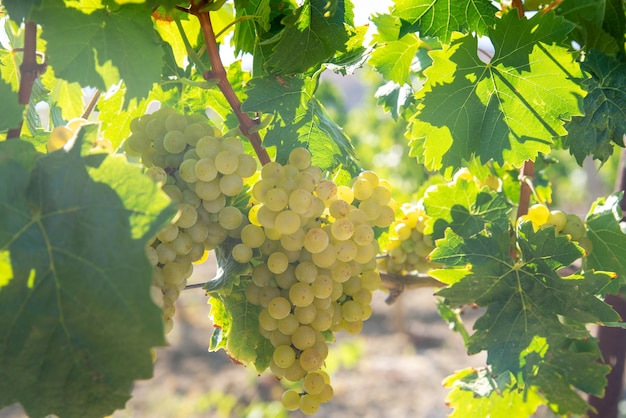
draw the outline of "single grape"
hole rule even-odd
[[[300,396],[297,391],[293,390],[288,390],[283,393],[281,398],[281,402],[284,408],[289,411],[294,411],[300,408]]]

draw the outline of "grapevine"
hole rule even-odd
[[[208,351],[225,350],[233,361],[276,376],[285,390],[272,398],[286,410],[312,414],[332,409],[334,392],[328,355],[337,333],[358,334],[372,314],[373,293],[386,289],[389,304],[414,287],[434,288],[437,309],[471,354],[486,352],[485,367],[455,371],[444,381],[452,418],[483,411],[485,416],[532,416],[542,405],[556,415],[616,418],[625,352],[608,353],[605,337],[624,329],[621,305],[626,280],[626,225],[623,220],[625,175],[614,193],[596,198],[588,209],[570,207],[560,186],[584,178],[574,165],[597,159],[603,173],[610,171],[626,136],[626,4],[621,0],[492,1],[397,0],[370,16],[367,27],[355,20],[364,4],[347,0],[260,1],[156,0],[73,2],[0,1],[0,351],[0,409],[19,402],[29,416],[101,417],[125,407],[135,381],[152,377],[156,347],[168,345],[183,290],[204,287],[214,328]],[[347,76],[362,75],[357,106],[347,113],[325,75],[330,71]],[[194,268],[214,253],[218,273],[191,285]],[[461,314],[469,307],[480,307],[470,330]],[[599,326],[599,342],[589,326]]]

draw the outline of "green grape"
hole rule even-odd
[[[237,174],[229,174],[223,176],[219,181],[219,186],[220,190],[224,195],[229,196],[235,196],[239,194],[243,189],[244,184],[242,178]]]
[[[301,307],[310,305],[313,301],[315,297],[312,287],[308,283],[298,282],[293,285],[289,290],[289,298],[291,302],[294,306],[301,306]]]
[[[295,148],[290,152],[288,160],[290,165],[291,165],[302,171],[308,168],[311,164],[311,153],[307,149],[298,147],[300,148]]]
[[[310,325],[314,330],[322,332],[322,331],[326,331],[330,329],[332,325],[332,316],[329,311],[323,310],[319,310],[316,312],[316,316]]]
[[[179,229],[176,225],[172,224],[170,224],[157,233],[157,239],[158,239],[162,242],[170,242],[174,240],[178,235],[179,231]]]
[[[299,381],[305,376],[306,372],[301,366],[299,361],[295,361],[292,365],[285,369],[284,376],[287,379],[293,382]]]
[[[300,215],[304,215],[310,210],[313,203],[314,196],[308,191],[301,188],[295,188],[289,195],[288,202],[289,208]]]
[[[349,334],[354,335],[358,334],[362,331],[363,325],[363,324],[362,320],[359,320],[351,322],[346,322],[343,327],[344,331]]]
[[[172,113],[166,117],[165,122],[165,127],[168,131],[172,131],[176,130],[180,131],[184,131],[187,125],[187,120],[185,115],[180,114],[176,113]]]
[[[273,188],[267,190],[265,194],[263,202],[266,207],[270,210],[275,212],[279,212],[286,208],[289,200],[287,192],[281,188]]]
[[[346,217],[349,215],[351,207],[348,203],[339,199],[331,201],[328,207],[329,212],[331,216],[337,219]]]
[[[317,312],[316,307],[312,304],[304,307],[296,307],[294,310],[294,314],[295,316],[301,324],[309,324],[316,318]]]
[[[316,341],[316,331],[308,325],[303,325],[298,327],[292,335],[291,334],[292,343],[297,349],[301,350],[305,350],[309,348],[313,347]]]
[[[271,316],[277,320],[282,319],[286,317],[290,314],[291,310],[291,303],[285,298],[279,296],[271,300],[268,305],[268,311]]]
[[[179,173],[181,177],[185,182],[190,183],[195,183],[198,179],[198,178],[195,172],[195,168],[198,160],[192,159],[187,159],[182,162],[179,168]]]
[[[165,184],[167,180],[167,173],[160,167],[150,167],[146,170],[145,174],[157,183]]]
[[[290,313],[284,318],[277,320],[277,326],[281,333],[291,336],[295,331],[299,328],[300,324],[295,315]]]
[[[287,256],[281,252],[274,252],[268,257],[267,262],[268,269],[275,274],[280,274],[286,270],[289,263]]]
[[[281,398],[281,402],[284,408],[289,411],[293,411],[297,410],[300,406],[300,396],[297,391],[293,390],[288,390],[283,393]]]
[[[252,249],[246,246],[245,244],[239,243],[234,246],[232,251],[232,255],[233,259],[239,263],[243,264],[247,263],[252,259],[253,253]]]
[[[158,253],[157,253],[155,248],[151,246],[147,246],[146,249],[146,255],[152,267],[157,266],[158,262],[159,262]]]
[[[211,201],[217,199],[221,192],[220,190],[219,181],[215,180],[208,182],[198,181],[194,184],[195,188],[194,189],[198,197],[204,201]]]
[[[274,347],[276,347],[280,345],[290,345],[291,343],[291,337],[292,336],[283,334],[279,329],[275,329],[277,330],[271,331],[270,337],[270,341]]]
[[[309,372],[318,370],[323,364],[325,357],[323,357],[319,351],[314,348],[308,348],[301,353],[299,359],[299,363],[303,370]]]
[[[531,206],[528,210],[527,216],[529,220],[533,223],[533,226],[537,228],[541,226],[547,222],[550,215],[550,212],[546,205],[540,204],[536,204]]]
[[[334,285],[333,280],[330,276],[319,274],[311,284],[311,288],[316,298],[323,299],[329,297],[332,293]]]
[[[226,205],[226,198],[223,194],[219,194],[215,199],[209,201],[203,200],[202,205],[203,209],[208,213],[219,213]]]
[[[238,155],[242,153],[244,151],[242,142],[236,137],[234,136],[229,136],[224,138],[221,145],[223,150],[227,150],[232,152]]]
[[[177,284],[185,280],[185,267],[178,262],[172,261],[174,262],[167,263],[163,265],[162,270],[164,278],[164,282],[167,284]]]
[[[371,199],[363,201],[359,204],[358,208],[363,211],[364,214],[367,221],[373,221],[377,219],[381,215],[382,207],[379,203]]]
[[[196,146],[196,152],[200,158],[206,158],[214,160],[217,155],[220,151],[220,142],[218,138],[211,136],[203,136],[197,141]]]
[[[568,223],[568,219],[566,214],[562,211],[558,210],[554,210],[550,212],[547,221],[547,223],[554,225],[557,233],[562,231]]]
[[[326,231],[320,228],[311,228],[305,235],[303,243],[305,249],[313,254],[319,253],[325,250],[328,246],[330,241]]]
[[[283,248],[287,251],[298,251],[302,249],[304,244],[304,239],[305,235],[304,230],[300,229],[292,234],[283,234],[280,238],[280,242]]]
[[[163,264],[173,262],[176,257],[176,252],[174,248],[168,243],[161,243],[157,245],[156,250],[158,258],[158,263]]]
[[[371,226],[364,223],[354,227],[354,231],[352,235],[352,238],[355,243],[360,246],[368,244],[374,240],[374,232]]]
[[[259,299],[261,306],[266,307],[268,306],[270,301],[276,297],[280,296],[280,290],[275,287],[266,287],[262,288],[259,294]]]
[[[194,168],[197,179],[205,182],[209,182],[217,177],[218,172],[212,159],[208,158],[202,158],[197,161]]]
[[[224,229],[229,230],[233,230],[237,228],[241,225],[243,218],[241,211],[237,208],[233,206],[227,206],[222,209],[219,213],[218,218],[219,223]]]
[[[337,187],[333,181],[327,180],[320,180],[316,186],[315,191],[317,195],[321,200],[325,201],[329,201],[336,197]]]
[[[336,250],[334,245],[328,244],[326,248],[322,252],[312,254],[312,260],[318,267],[323,268],[328,268],[332,266],[335,262],[337,258]]]
[[[243,243],[247,246],[251,248],[257,248],[261,246],[265,240],[265,234],[262,228],[256,225],[250,224],[244,226],[241,232],[241,239]]]
[[[303,261],[296,266],[295,270],[295,274],[298,281],[310,284],[314,282],[318,274],[318,270],[314,263],[309,261]]]
[[[171,242],[172,249],[173,247],[176,253],[182,255],[187,254],[192,250],[193,241],[190,235],[184,232],[180,232],[176,238],[176,239]]]
[[[275,226],[278,231],[282,234],[286,234],[287,235],[296,233],[300,229],[301,225],[301,221],[300,216],[296,212],[289,210],[283,210],[276,215],[275,222]]]
[[[352,273],[352,268],[349,263],[340,261],[336,261],[333,265],[330,270],[333,281],[340,283],[344,283],[351,277]]]
[[[151,145],[150,138],[142,132],[132,133],[127,139],[126,142],[131,149],[138,153],[143,153],[147,152],[151,149]],[[62,148],[65,143],[70,139],[73,133],[68,137],[69,133],[60,130],[57,133],[57,128],[66,128],[64,127],[57,127],[51,132],[51,137],[49,141],[52,141],[53,134],[55,134],[55,140],[54,141],[59,148],[55,148],[57,149]],[[48,150],[50,151],[50,146],[48,146]],[[66,141],[61,144],[62,140]],[[56,136],[57,134],[60,136]]]
[[[269,162],[262,167],[261,172],[261,178],[265,181],[272,185],[279,183],[284,177],[284,169],[282,165],[276,162]]]
[[[216,169],[223,174],[232,174],[236,172],[239,164],[239,159],[237,154],[229,150],[225,150],[218,153],[214,161]]]
[[[181,228],[188,228],[194,225],[197,221],[198,216],[195,208],[188,204],[184,203],[179,203],[179,211],[180,215],[176,221],[176,225]]]
[[[350,204],[353,202],[354,198],[354,194],[353,190],[349,187],[347,186],[341,185],[337,187],[337,199],[338,199],[347,203]]]
[[[331,387],[328,381],[327,383],[323,389],[317,396],[320,401],[320,402],[325,403],[330,401],[334,395],[334,390],[333,392],[332,385]]]
[[[205,135],[206,131],[205,127],[206,125],[202,123],[196,122],[189,124],[185,127],[183,132],[186,140],[188,144],[192,146],[196,146],[199,139]]]
[[[325,377],[322,373],[318,372],[310,372],[304,377],[303,382],[303,389],[308,393],[314,395],[321,393],[326,385]]]
[[[278,321],[270,315],[267,309],[263,309],[259,314],[259,326],[263,329],[267,331],[272,331],[278,329]],[[260,298],[261,293],[259,293]]]
[[[275,348],[273,353],[272,358],[277,365],[282,368],[287,368],[291,366],[295,361],[295,353],[293,349],[288,345],[280,345]]]
[[[240,154],[238,157],[238,167],[236,173],[239,177],[246,178],[253,176],[257,169],[257,163],[255,159],[251,156],[247,154]]]
[[[347,218],[341,218],[335,220],[331,226],[331,233],[334,239],[343,241],[351,238],[354,232],[354,226],[351,220]]]
[[[355,181],[352,186],[353,191],[355,199],[356,199],[362,202],[367,200],[372,196],[373,190],[375,186],[372,182],[367,179],[363,177],[358,177]]]
[[[574,214],[566,214],[567,222],[565,226],[561,231],[561,234],[566,235],[570,235],[572,240],[578,240],[586,234],[586,230],[585,225],[581,218]]]
[[[342,312],[342,318],[349,322],[353,322],[357,321],[361,319],[363,315],[363,309],[361,304],[353,300],[349,300],[344,303],[341,308]]]
[[[394,222],[395,218],[395,214],[393,209],[389,206],[380,206],[380,213],[378,217],[374,221],[374,226],[381,228],[386,228],[390,226]]]
[[[307,415],[311,415],[317,412],[319,408],[320,404],[319,398],[315,395],[309,394],[305,394],[300,398],[300,402],[299,407],[302,412]]]
[[[362,283],[360,277],[356,276],[350,276],[349,279],[342,284],[344,294],[349,296],[353,296],[354,295],[362,289]]]
[[[145,126],[144,132],[147,137],[153,140],[162,136],[166,134],[165,122],[163,118],[155,117],[148,121]]]
[[[182,203],[186,203],[193,207],[194,209],[198,209],[200,206],[202,202],[195,192],[190,189],[187,189],[182,191]]]
[[[348,241],[343,241],[336,243],[335,247],[336,251],[336,258],[341,261],[348,262],[354,260],[357,255],[359,247],[351,240],[346,240]]]
[[[187,145],[184,134],[180,131],[176,130],[172,130],[167,133],[163,138],[163,148],[167,153],[172,154],[178,154],[184,151]]]

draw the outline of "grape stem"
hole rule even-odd
[[[524,8],[521,0],[512,0],[512,7],[516,9],[517,9],[518,15],[518,16],[520,19],[524,17]]]
[[[517,213],[517,218],[526,214],[527,214],[529,206],[531,193],[533,194],[532,180],[534,177],[534,162],[529,160],[524,163],[519,177],[520,183],[520,196],[518,208]]]
[[[250,142],[261,164],[264,165],[270,162],[269,156],[264,148],[259,134],[255,129],[259,123],[259,120],[254,120],[247,114],[241,111],[241,102],[234,91],[226,76],[227,74],[220,57],[218,48],[209,12],[202,12],[203,2],[198,2],[190,7],[189,12],[198,18],[201,26],[211,66],[211,70],[204,73],[204,78],[208,81],[213,80],[217,80],[217,86],[225,97],[240,122],[240,129],[242,133]]]
[[[388,305],[394,303],[405,290],[423,288],[437,288],[444,287],[445,284],[434,278],[426,274],[399,274],[383,272],[380,272],[383,287],[389,290],[389,294],[385,301]]]
[[[46,67],[45,61],[41,64],[37,63],[37,53],[36,49],[37,33],[37,27],[35,22],[27,21],[25,24],[24,43],[23,54],[23,60],[20,66],[20,82],[18,94],[19,104],[26,105],[29,103],[33,85],[37,77],[45,71]],[[20,121],[19,125],[15,128],[8,130],[6,139],[20,138],[23,121]]]

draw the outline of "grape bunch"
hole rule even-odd
[[[569,236],[571,240],[576,241],[585,251],[585,255],[589,255],[592,251],[593,245],[591,241],[586,235],[586,228],[585,223],[577,214],[568,214],[559,210],[550,210],[545,204],[534,204],[528,210],[527,214],[520,217],[518,222],[531,221],[535,231],[548,226],[554,226],[557,236]]]
[[[380,270],[390,273],[405,274],[416,271],[420,273],[425,273],[430,270],[433,266],[428,259],[428,255],[434,250],[435,246],[431,235],[424,234],[425,221],[427,218],[423,207],[420,203],[416,204],[407,204],[402,205],[400,209],[401,215],[391,226],[390,231],[390,236],[384,250],[384,257],[380,258],[378,262]]]
[[[378,249],[374,227],[386,228],[394,221],[390,185],[370,171],[360,173],[350,188],[322,178],[322,171],[311,164],[311,154],[303,148],[296,148],[290,153],[287,165],[271,162],[262,167],[260,180],[252,187],[253,205],[248,215],[250,223],[241,229],[241,243],[233,247],[232,256],[239,261],[258,260],[252,271],[251,280],[246,289],[246,297],[249,302],[262,307],[259,317],[261,334],[270,340],[274,349],[269,369],[277,376],[295,382],[302,380],[302,391],[289,390],[282,396],[283,405],[290,410],[298,409],[307,414],[315,413],[321,403],[329,401],[333,394],[328,375],[321,370],[328,353],[327,341],[334,332],[343,330],[354,334],[362,331],[363,321],[371,315],[372,292],[381,285],[375,259]]]
[[[208,251],[215,248],[229,237],[238,237],[241,229],[248,221],[240,209],[232,204],[234,200],[244,189],[244,179],[253,176],[257,168],[256,160],[244,152],[242,143],[236,136],[222,136],[218,129],[209,125],[203,116],[185,116],[170,108],[162,108],[153,113],[141,116],[131,122],[131,134],[124,144],[126,153],[131,156],[140,156],[148,176],[162,185],[162,189],[178,204],[178,214],[173,223],[159,232],[147,249],[148,257],[153,266],[153,298],[162,307],[166,334],[171,331],[173,324],[174,304],[193,271],[192,263],[201,261],[206,256]]]

